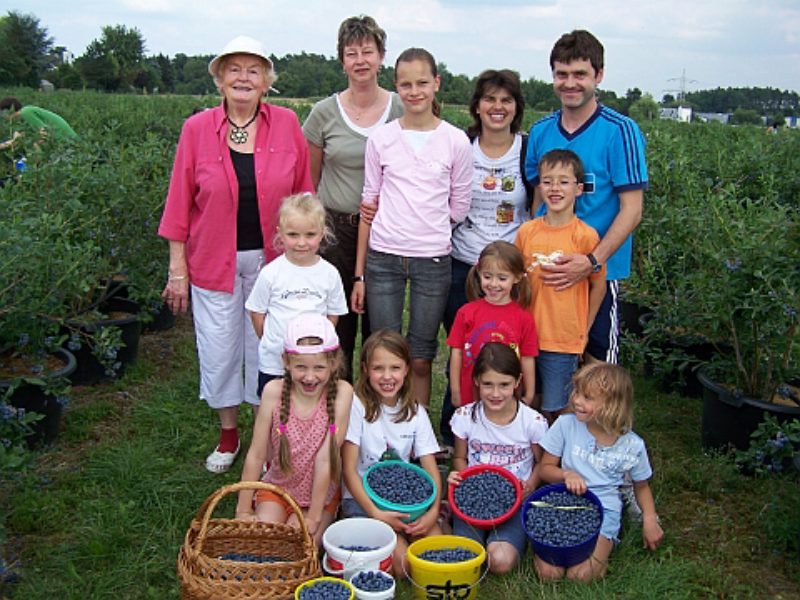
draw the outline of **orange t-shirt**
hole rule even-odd
[[[552,227],[541,217],[523,224],[518,232],[515,244],[523,254],[528,278],[532,289],[533,301],[531,309],[537,330],[540,350],[562,353],[579,354],[583,352],[587,341],[589,298],[589,278],[561,291],[556,291],[554,287],[544,285],[540,277],[539,261],[544,257],[552,257],[554,252],[589,254],[599,242],[599,236],[594,229],[576,217],[565,225]],[[605,281],[606,269],[604,264],[601,271],[590,276],[592,280]]]

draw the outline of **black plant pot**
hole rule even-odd
[[[142,333],[166,331],[174,327],[176,321],[175,316],[169,308],[166,303],[162,303],[159,307],[154,310],[151,310],[152,319],[142,324]]]
[[[89,385],[124,374],[126,366],[135,362],[138,352],[138,347],[141,331],[141,324],[139,320],[139,306],[134,301],[114,297],[103,303],[98,309],[102,312],[122,312],[126,315],[118,318],[106,319],[84,323],[77,322],[83,336],[90,336],[106,327],[118,327],[122,332],[122,340],[125,346],[119,349],[116,359],[119,363],[119,367],[111,375],[93,353],[90,344],[83,343],[79,349],[74,351],[77,362],[77,368],[70,378],[73,385]]]
[[[46,393],[42,386],[26,382],[16,388],[10,397],[9,404],[18,409],[22,408],[27,412],[42,414],[43,418],[32,424],[32,432],[27,436],[26,441],[29,447],[33,448],[43,444],[51,444],[57,437],[62,416],[63,406],[59,399]],[[48,373],[37,376],[48,381],[68,377],[75,371],[77,363],[73,354],[65,349],[55,349],[53,353],[57,359],[62,362],[62,366]],[[9,382],[0,381],[0,395],[10,386]]]
[[[669,371],[659,370],[654,363],[655,359],[650,356],[645,356],[644,369],[645,376],[655,379],[658,389],[667,392],[675,392],[686,397],[703,398],[703,387],[699,380],[697,371],[700,364],[706,363],[721,352],[732,352],[731,348],[726,344],[715,345],[696,336],[684,335],[677,335],[658,341],[658,347],[662,355],[667,356],[674,354],[687,357],[688,363],[682,368],[676,364]],[[652,315],[647,313],[638,319],[643,331]]]
[[[636,337],[641,337],[644,332],[642,318],[646,315],[651,314],[652,310],[648,307],[635,303],[623,300],[619,300],[618,304],[620,328]]]
[[[781,423],[800,418],[800,407],[795,407],[772,403],[736,394],[718,383],[711,380],[702,367],[697,371],[699,381],[703,388],[703,404],[701,434],[701,443],[704,448],[726,450],[732,447],[741,450],[746,450],[750,444],[750,436],[765,419],[766,414],[772,415]]]

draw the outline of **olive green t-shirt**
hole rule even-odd
[[[317,188],[317,194],[325,207],[335,211],[353,214],[359,212],[364,181],[364,158],[366,142],[369,132],[383,124],[403,115],[403,107],[398,95],[392,92],[387,113],[384,111],[384,118],[368,129],[359,128],[347,119],[340,108],[335,94],[316,103],[303,125],[303,131],[307,141],[323,149],[323,159],[320,182]]]

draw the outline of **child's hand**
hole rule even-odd
[[[316,518],[311,516],[312,515],[307,515],[305,518],[306,525],[310,535],[313,537],[315,534],[320,524],[320,518]]]
[[[643,525],[642,532],[644,547],[651,550],[655,550],[660,544],[663,538],[664,533],[661,527],[657,515],[647,515],[643,517]]]
[[[416,537],[426,535],[437,522],[439,513],[438,506],[434,506],[416,520],[405,525],[405,533],[411,537]]]
[[[564,471],[564,482],[567,490],[576,495],[583,495],[587,490],[587,486],[585,480],[579,475],[575,471]]]
[[[394,531],[405,532],[407,524],[402,520],[409,517],[409,513],[404,513],[393,511],[388,511],[376,510],[374,514],[370,515],[373,518],[375,518],[384,522],[391,526]]]
[[[239,520],[251,522],[252,521],[257,521],[257,517],[254,511],[250,510],[237,510],[235,518]]]
[[[522,495],[524,499],[526,497],[535,490],[537,482],[536,480],[537,478],[532,475],[528,479],[522,482]]]
[[[452,486],[457,487],[462,482],[462,478],[459,472],[454,470],[450,472],[447,478],[447,483]]]

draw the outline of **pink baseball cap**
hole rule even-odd
[[[303,313],[289,321],[284,338],[284,349],[287,354],[313,354],[336,350],[340,345],[334,326],[326,316],[315,313]],[[303,344],[298,343],[306,338],[318,338],[321,343]]]

